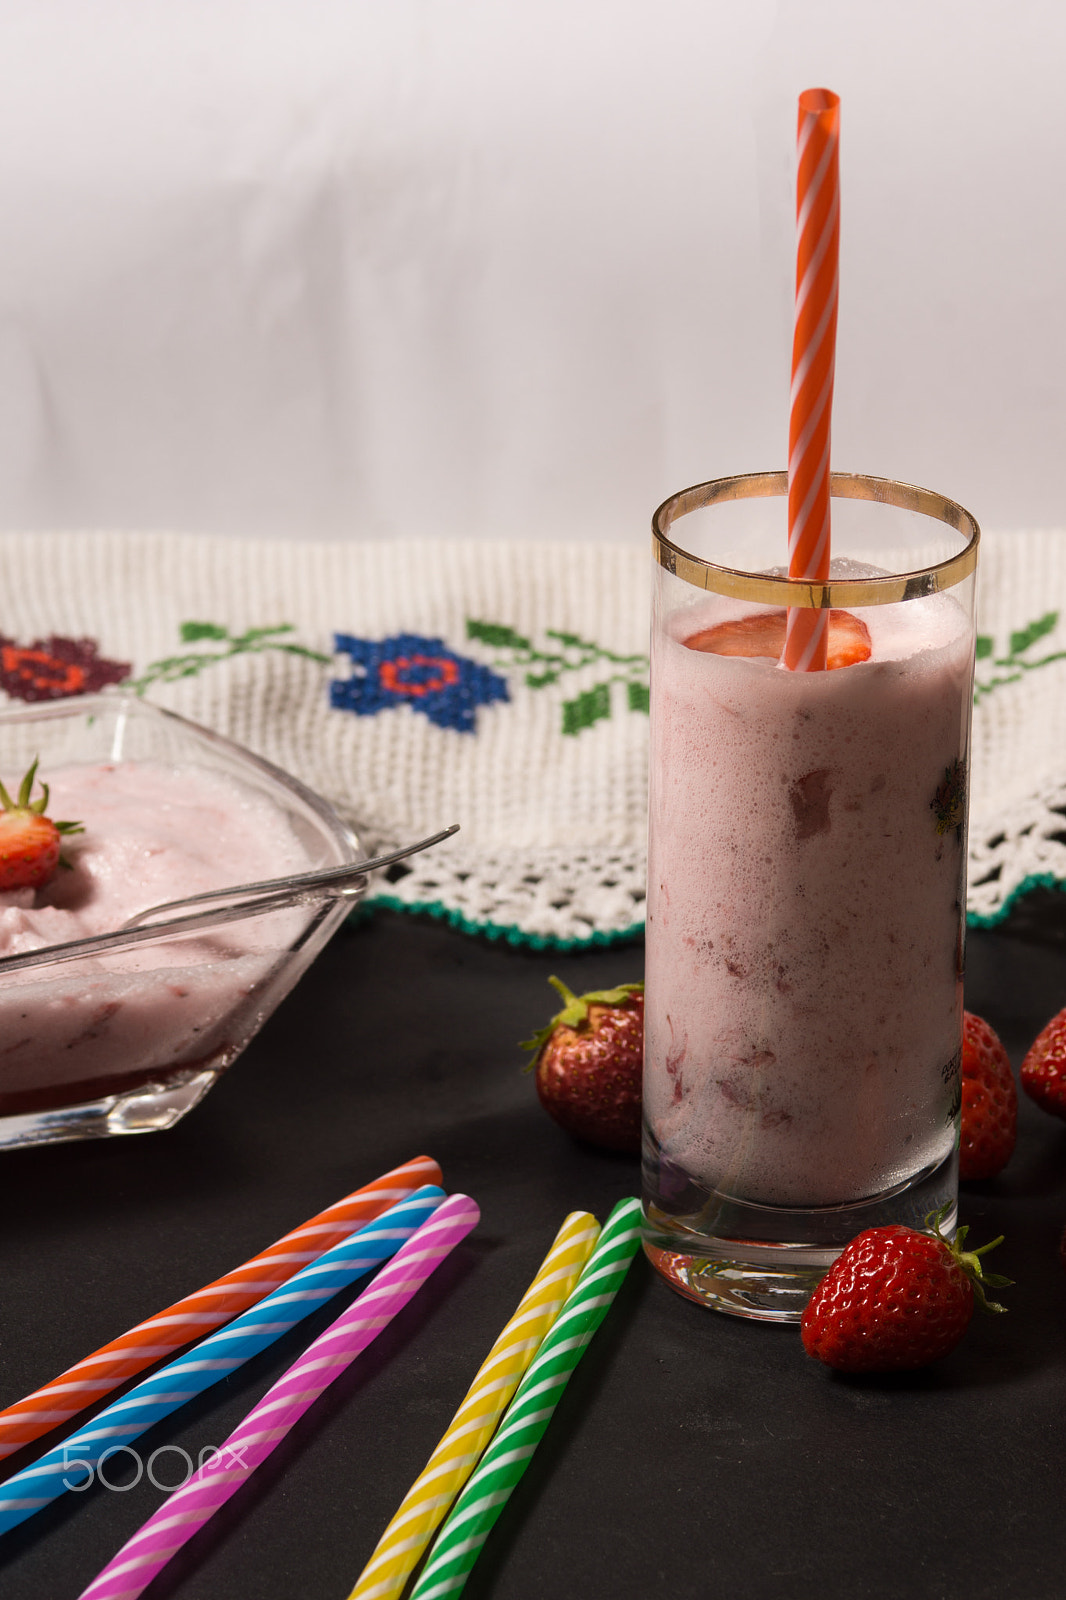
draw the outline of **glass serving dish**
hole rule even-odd
[[[195,916],[156,914],[147,926],[108,930],[108,935],[57,942],[0,956],[0,1148],[157,1130],[172,1126],[193,1107],[251,1040],[365,891],[366,879],[356,875],[340,892],[305,903],[254,894],[227,900],[224,909]],[[272,828],[279,827],[299,871],[309,873],[361,863],[364,857],[355,834],[322,799],[284,772],[223,737],[134,697],[106,694],[0,711],[0,777],[10,790],[37,757],[44,782],[70,768],[144,762],[171,775],[176,785],[198,773],[245,798],[253,816],[268,806]],[[147,888],[140,906],[136,884],[128,889],[134,915],[167,897]],[[76,859],[80,836],[65,841],[66,852]],[[18,915],[0,909],[0,922],[18,923]],[[209,889],[221,889],[234,879],[223,874]],[[50,804],[49,815],[67,814]]]

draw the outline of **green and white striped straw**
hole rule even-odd
[[[641,1205],[637,1198],[620,1201],[609,1215],[599,1240],[576,1285],[526,1373],[503,1420],[443,1526],[409,1600],[434,1600],[457,1595],[463,1588],[480,1550],[543,1436],[570,1377],[607,1312],[641,1243]]]
[[[443,1437],[380,1540],[348,1600],[399,1600],[411,1575],[461,1489],[469,1479],[550,1328],[561,1314],[600,1236],[600,1224],[589,1213],[577,1212],[568,1215],[518,1308],[492,1348]]]

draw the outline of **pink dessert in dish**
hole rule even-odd
[[[248,752],[165,713],[132,701],[105,740],[92,738],[101,717],[86,718],[89,742],[111,746],[106,760],[54,759],[45,745],[38,776],[50,789],[48,816],[82,822],[85,831],[63,838],[64,868],[41,887],[0,892],[0,1145],[166,1127],[191,1107],[246,1044],[351,906],[329,901],[248,914],[195,932],[154,934],[110,949],[55,959],[78,939],[115,932],[150,907],[209,891],[302,873],[359,858],[353,837],[322,801]],[[17,764],[0,748],[2,777],[18,780]],[[40,951],[40,959],[5,968],[4,960]],[[0,747],[6,730],[15,715],[0,718]]]
[[[282,814],[260,796],[223,775],[203,769],[183,772],[152,762],[105,762],[44,773],[50,789],[49,815],[79,820],[85,831],[64,840],[63,853],[70,869],[57,872],[43,888],[0,891],[0,957],[117,929],[145,908],[230,884],[250,883],[308,869],[308,859]],[[156,964],[157,957],[136,948],[117,959],[126,967]],[[222,930],[211,939],[199,941],[208,953],[233,947]]]

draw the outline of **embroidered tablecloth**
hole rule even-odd
[[[0,537],[0,690],[12,700],[40,700],[124,684],[253,748],[319,790],[355,825],[367,850],[395,845],[458,820],[460,835],[372,884],[373,901],[442,916],[462,928],[537,946],[573,947],[630,938],[643,929],[648,715],[649,553],[631,545],[537,542],[292,542],[98,532]],[[1066,532],[985,535],[982,553],[972,771],[969,913],[972,922],[995,923],[1018,895],[1039,883],[1066,885]]]

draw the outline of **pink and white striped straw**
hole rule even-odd
[[[78,1600],[136,1600],[170,1559],[247,1480],[316,1399],[403,1308],[448,1253],[471,1231],[481,1216],[477,1204],[465,1195],[453,1195],[415,1232],[352,1305],[317,1338],[228,1437],[211,1461],[205,1463],[133,1536],[83,1592]]]

